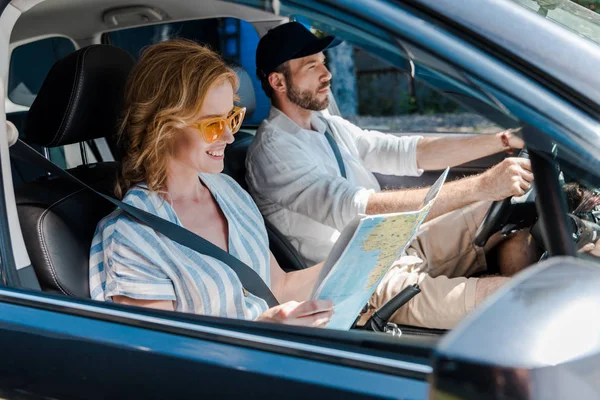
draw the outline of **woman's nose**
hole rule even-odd
[[[227,126],[223,134],[222,139],[225,143],[230,144],[234,142],[234,138],[233,133],[232,133],[230,128]]]

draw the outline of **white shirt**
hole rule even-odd
[[[374,131],[363,130],[340,117],[314,112],[311,125],[314,130],[302,129],[277,108],[272,107],[269,116],[260,126],[247,154],[246,162],[247,172],[246,179],[250,192],[263,215],[284,234],[310,266],[325,260],[342,229],[359,214],[365,213],[369,196],[381,190],[373,172],[392,175],[419,176],[423,171],[417,168],[416,149],[420,136],[398,137]],[[324,134],[327,125],[325,121],[329,122],[330,130],[340,150],[346,171],[347,179],[342,177],[334,154]]]

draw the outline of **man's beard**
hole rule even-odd
[[[287,97],[291,102],[304,109],[315,111],[321,111],[327,108],[329,104],[329,99],[328,95],[323,101],[318,100],[316,92],[330,86],[329,82],[322,84],[313,94],[308,90],[301,91],[298,87],[295,86],[291,80],[291,77],[285,76],[287,88]]]

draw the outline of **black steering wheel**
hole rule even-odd
[[[506,223],[514,207],[514,197],[509,197],[503,200],[493,202],[485,215],[481,224],[475,233],[475,237],[473,243],[479,247],[483,247],[494,233],[499,231]],[[522,149],[517,157],[525,158],[529,159],[529,155],[526,149]],[[533,189],[534,185],[532,183],[531,187],[523,196],[527,196]]]

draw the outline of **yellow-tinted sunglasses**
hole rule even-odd
[[[235,106],[228,117],[224,118],[220,117],[209,118],[204,120],[199,121],[191,125],[193,127],[199,130],[205,142],[212,143],[216,141],[222,137],[225,131],[226,126],[228,126],[232,134],[238,132],[242,124],[245,115],[246,109],[245,107],[239,107]]]

